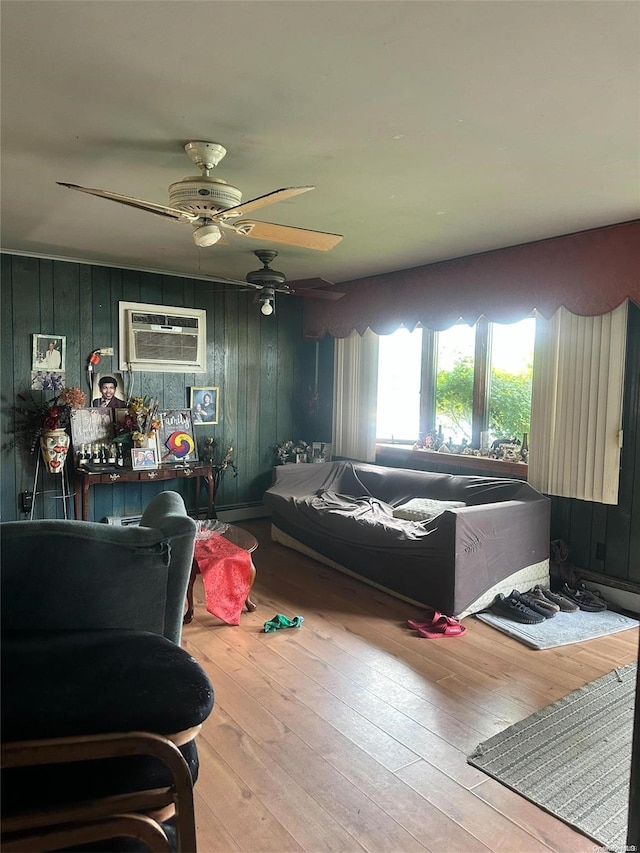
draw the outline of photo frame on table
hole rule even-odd
[[[159,465],[158,453],[155,447],[135,447],[131,450],[132,466],[133,470],[150,470],[157,469]]]
[[[157,434],[160,455],[158,460],[162,464],[184,464],[198,460],[198,452],[190,409],[174,409],[159,412],[160,428]]]
[[[313,442],[312,445],[311,462],[316,463],[331,461],[331,444],[322,442]]]
[[[84,444],[103,443],[109,443],[113,440],[114,434],[113,410],[108,408],[103,409],[89,408],[71,410],[71,433],[73,447],[78,451]]]
[[[218,423],[219,419],[219,388],[211,386],[203,386],[199,387],[191,387],[189,397],[189,407],[191,412],[192,422],[194,426],[212,425]]]

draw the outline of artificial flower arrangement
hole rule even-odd
[[[71,386],[63,389],[58,395],[48,400],[37,402],[33,396],[27,397],[18,393],[20,404],[16,406],[16,413],[21,422],[17,426],[17,430],[24,431],[28,437],[29,447],[30,452],[34,452],[42,435],[49,431],[61,429],[69,430],[72,410],[84,408],[88,397],[80,387]]]
[[[277,464],[283,465],[290,461],[295,461],[299,455],[308,458],[311,453],[311,445],[301,440],[295,442],[291,440],[287,440],[274,446],[274,451]]]
[[[128,403],[126,412],[122,421],[116,424],[116,432],[115,441],[121,443],[131,442],[136,446],[142,446],[150,439],[154,438],[161,425],[158,413],[158,401],[147,397],[132,397]]]
[[[202,451],[202,458],[205,463],[212,465],[214,480],[214,488],[217,491],[228,468],[232,469],[234,473],[234,478],[237,477],[237,467],[233,457],[234,448],[229,444],[226,445],[226,449],[223,453],[222,447],[224,447],[226,443],[217,443],[213,437],[209,437],[204,440]]]

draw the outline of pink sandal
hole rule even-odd
[[[411,619],[407,620],[407,627],[414,630],[418,630],[421,628],[427,628],[431,626],[440,619],[450,617],[443,617],[441,613],[434,609],[429,609],[427,611],[422,619]]]
[[[434,621],[432,625],[417,628],[419,635],[424,638],[433,639],[444,637],[461,636],[465,633],[467,629],[454,619],[446,616],[441,616],[439,619]]]

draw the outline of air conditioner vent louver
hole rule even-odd
[[[206,311],[199,309],[191,309],[120,302],[120,368],[169,372],[206,372]]]
[[[134,330],[135,340],[135,350],[137,358],[150,361],[179,362],[191,363],[197,360],[198,348],[198,335],[175,334],[171,332]]]

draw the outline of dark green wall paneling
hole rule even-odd
[[[263,317],[251,293],[198,280],[2,254],[1,349],[0,397],[2,408],[2,466],[0,495],[3,521],[26,518],[19,509],[19,493],[33,488],[35,458],[14,445],[14,408],[17,393],[29,392],[32,333],[65,335],[67,339],[66,384],[80,386],[88,393],[86,366],[91,351],[99,347],[114,346],[115,357],[102,357],[96,372],[118,371],[118,302],[122,300],[207,309],[207,374],[161,373],[134,373],[133,394],[159,397],[163,408],[186,406],[190,386],[218,386],[220,395],[220,423],[195,431],[200,444],[208,436],[233,445],[239,475],[235,479],[231,470],[225,478],[215,501],[218,508],[260,505],[264,489],[270,484],[274,445],[298,432],[296,404],[302,379],[302,301],[295,297],[280,297],[275,317]],[[162,483],[99,485],[90,490],[90,519],[100,520],[106,516],[137,514],[161,488],[181,488],[189,507],[194,508],[195,494],[192,482],[166,481]],[[62,504],[51,496],[36,498],[36,516],[62,517]],[[42,484],[47,489],[57,486],[56,478]],[[200,501],[204,508],[206,499],[203,487]]]

